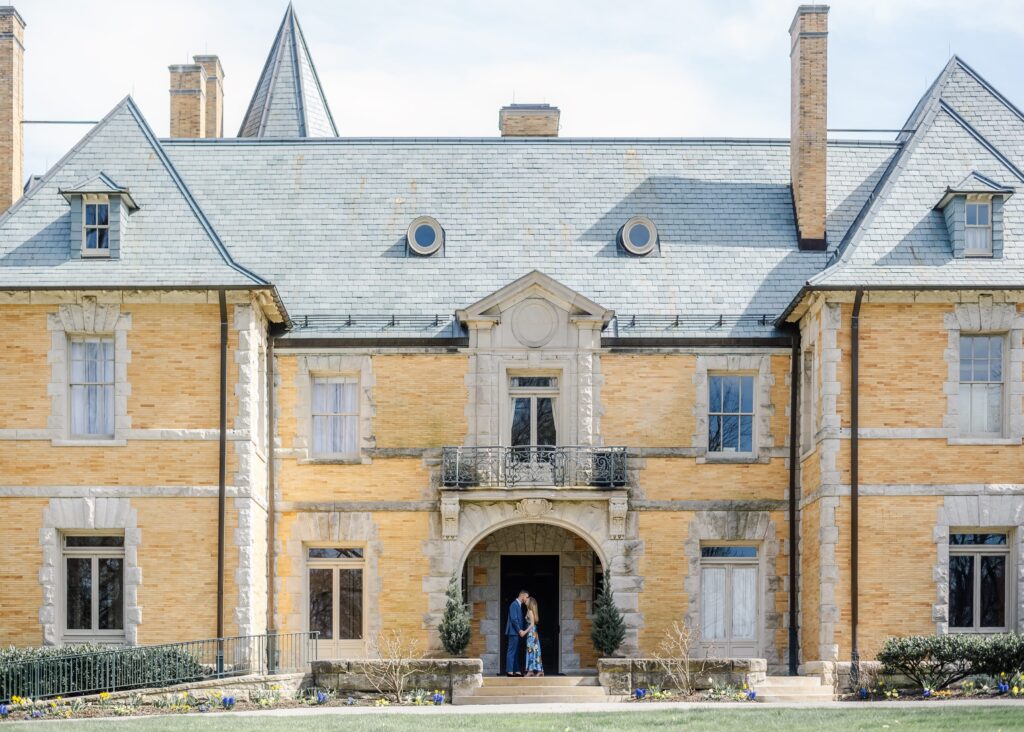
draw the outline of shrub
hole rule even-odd
[[[88,693],[98,691],[150,687],[196,680],[203,677],[203,667],[193,655],[181,647],[167,646],[125,648],[116,649],[94,645],[0,649],[0,699],[9,699],[14,695],[40,697]]]
[[[996,677],[1002,673],[1011,674],[1024,670],[1024,634],[1012,633],[994,635],[980,638],[980,642],[973,660],[974,664],[974,673],[984,674]]]
[[[941,690],[958,681],[962,680],[976,671],[973,667],[980,655],[980,647],[986,639],[982,636],[950,634],[946,635],[888,638],[877,656],[886,674],[901,674],[909,678],[922,688]]]
[[[446,609],[439,627],[440,640],[446,652],[452,656],[462,656],[468,647],[471,635],[471,623],[466,607],[463,602],[461,586],[456,576],[452,575],[447,591]]]
[[[595,649],[604,656],[610,656],[614,654],[625,639],[625,623],[621,613],[615,604],[609,588],[610,582],[607,576],[595,604],[591,635]]]

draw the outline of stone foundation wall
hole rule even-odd
[[[599,682],[613,695],[630,694],[637,688],[647,688],[657,685],[663,689],[676,689],[675,683],[659,666],[658,662],[651,658],[614,658],[598,660]],[[698,690],[708,689],[714,686],[729,684],[740,687],[744,682],[752,686],[765,681],[767,669],[767,659],[724,659],[708,661],[695,659],[690,661],[690,670],[694,688]]]
[[[480,659],[424,659],[410,662],[415,670],[405,686],[410,691],[415,689],[442,690],[452,699],[452,693],[483,686],[483,665]],[[356,659],[343,661],[313,661],[312,672],[315,686],[342,693],[378,693],[369,676],[373,661]]]

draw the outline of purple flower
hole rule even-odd
[[[225,696],[222,700],[223,707],[227,710],[233,709],[236,702],[235,697],[231,696]]]
[[[859,698],[863,700],[867,699],[869,695],[867,688],[861,687],[858,692]]]
[[[643,688],[637,688],[635,691],[635,699],[643,699],[647,693],[647,689]]]
[[[324,704],[328,701],[329,695],[323,691],[319,690],[316,693],[316,703],[320,705]]]
[[[748,689],[746,696],[748,700],[748,701],[752,701],[756,700],[757,693],[755,689],[750,689],[749,691]]]

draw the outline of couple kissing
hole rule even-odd
[[[508,637],[508,647],[506,661],[506,671],[508,677],[523,677],[524,675],[520,661],[522,644],[525,640],[526,652],[525,657],[526,677],[544,676],[540,642],[538,633],[539,613],[537,601],[524,589],[519,592],[517,597],[510,605],[505,633]]]

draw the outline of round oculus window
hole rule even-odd
[[[427,256],[433,254],[439,250],[443,243],[444,234],[438,222],[433,217],[425,216],[416,219],[411,223],[407,232],[407,239],[409,247],[416,255]]]
[[[650,253],[654,249],[657,239],[657,230],[653,222],[646,217],[639,216],[629,219],[623,227],[620,236],[623,247],[632,254],[641,256]]]

